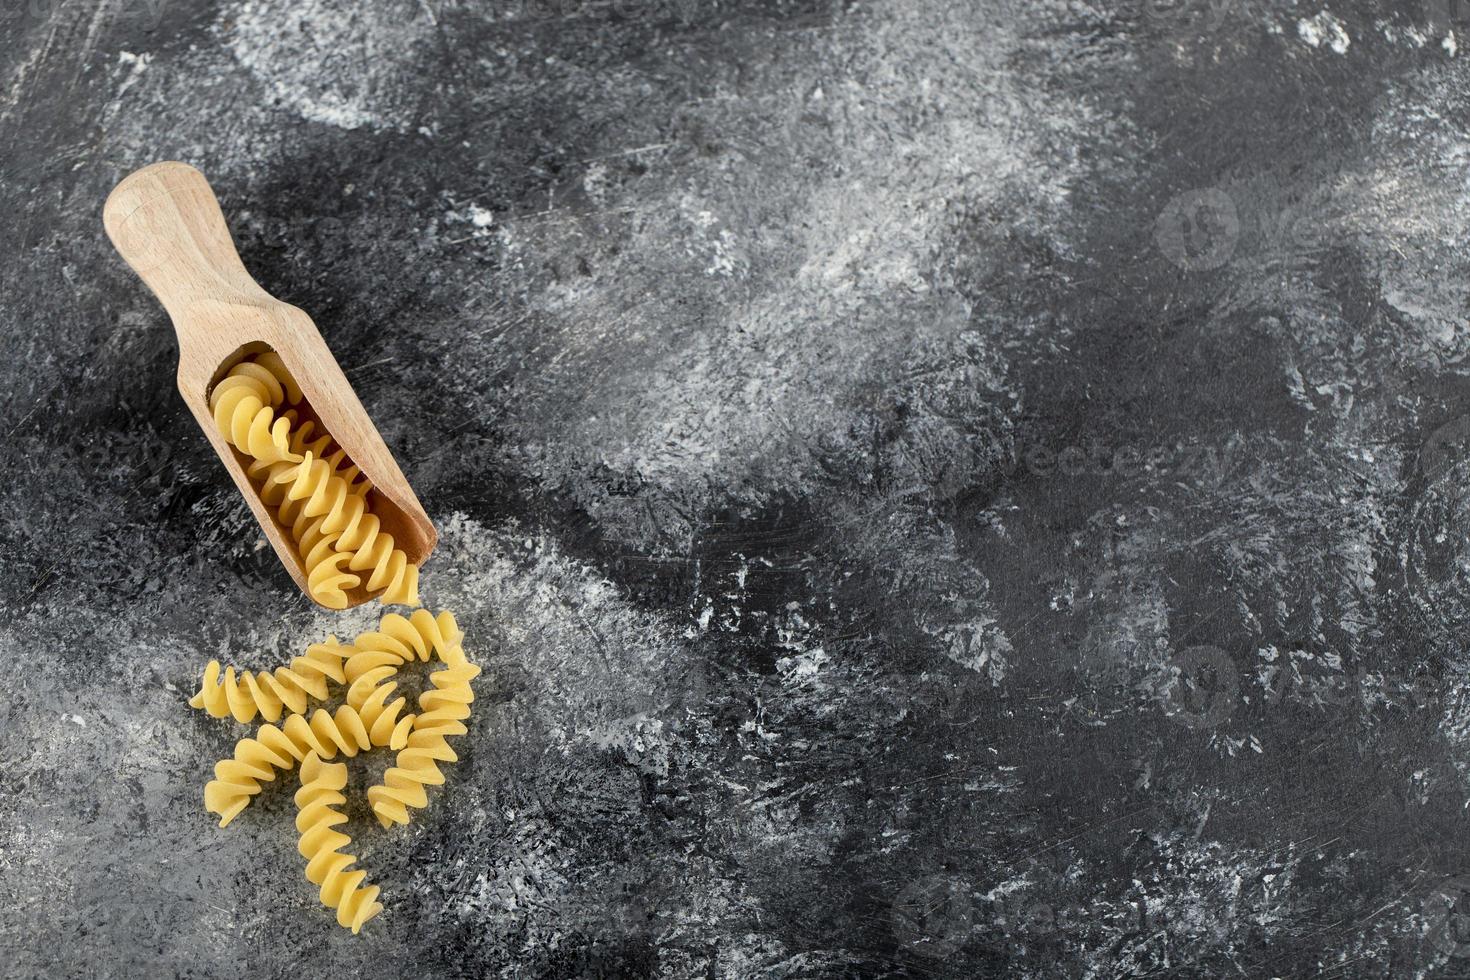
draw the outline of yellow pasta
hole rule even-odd
[[[315,423],[310,420],[298,420],[295,411],[288,411],[282,414],[291,424],[289,444],[291,451],[298,456],[303,456],[308,452],[327,461],[334,471],[347,482],[350,492],[363,496],[372,488],[357,466],[351,463],[344,449],[337,447],[329,434],[324,431],[314,440],[311,435],[315,428]]]
[[[442,610],[437,617],[421,607],[408,618],[392,612],[381,619],[377,630],[360,633],[351,645],[343,645],[334,637],[308,648],[306,654],[273,671],[238,671],[232,666],[222,668],[218,661],[210,661],[204,672],[199,690],[188,703],[219,719],[230,715],[243,724],[253,721],[257,714],[273,724],[284,714],[302,714],[310,702],[327,699],[330,683],[351,684],[365,673],[385,666],[391,669],[379,678],[391,676],[401,664],[414,660],[426,661],[437,652],[441,659],[460,653],[462,635],[451,613]]]
[[[437,764],[441,762],[456,762],[458,758],[447,738],[465,734],[467,729],[463,722],[470,714],[469,704],[475,699],[469,682],[481,671],[460,654],[448,660],[446,666],[429,677],[434,689],[423,692],[419,698],[420,712],[404,747],[398,753],[395,766],[385,772],[382,783],[368,789],[367,798],[380,823],[385,827],[409,822],[409,808],[427,807],[426,785],[443,785],[445,778]]]
[[[308,451],[326,461],[347,483],[352,493],[365,496],[371,487],[357,466],[348,458],[344,449],[335,446],[330,436],[325,432],[313,439],[316,423],[309,419],[302,420],[295,409],[288,409],[277,416],[272,424],[277,427],[284,426],[285,455],[273,455],[262,458],[251,457],[245,468],[252,483],[262,490],[272,473],[279,471],[279,464],[289,466],[300,462]],[[277,493],[277,504],[282,495]],[[250,456],[248,450],[241,450]]]
[[[293,478],[297,464],[282,462],[269,466],[260,490],[262,501],[276,509],[278,519],[288,528],[301,556],[307,573],[308,590],[314,599],[328,608],[341,609],[348,605],[347,592],[361,584],[361,578],[346,569],[352,556],[336,547],[340,533],[329,533],[324,530],[325,519],[307,514],[299,501],[287,496],[287,487]]]
[[[355,932],[383,910],[379,890],[344,849],[346,765],[327,761],[384,747],[398,753],[380,784],[367,790],[367,800],[382,827],[408,823],[411,810],[427,806],[427,787],[445,783],[441,765],[459,760],[448,740],[465,734],[474,694],[470,683],[481,671],[464,655],[462,634],[452,614],[417,608],[410,615],[388,614],[348,645],[331,638],[274,670],[240,670],[211,660],[189,704],[214,716],[249,723],[263,719],[253,736],[238,740],[231,757],[219,761],[204,791],[205,806],[225,828],[277,774],[299,766],[300,786],[295,795],[300,854],[307,859],[306,874],[341,925]],[[246,457],[246,475],[299,549],[310,595],[325,607],[346,608],[350,593],[360,588],[387,603],[419,607],[418,571],[372,509],[371,484],[341,446],[311,418],[301,390],[277,354],[268,351],[236,364],[210,393],[210,410],[226,442]],[[418,713],[411,712],[395,678],[403,664],[437,658],[443,664],[417,699]],[[333,685],[345,685],[344,702],[334,711],[309,706],[330,697]]]
[[[306,877],[311,883],[320,886],[319,897],[323,904],[336,910],[338,923],[357,934],[366,922],[381,912],[383,907],[377,900],[381,890],[377,885],[364,886],[366,871],[352,868],[357,858],[340,851],[351,842],[349,836],[334,828],[348,821],[346,814],[335,808],[345,804],[346,799],[342,792],[348,782],[346,765],[324,763],[316,752],[310,752],[302,761],[300,772],[301,785],[293,798],[297,808],[296,826],[300,836],[298,851],[307,860]]]
[[[267,370],[277,381],[282,387],[286,401],[292,405],[298,405],[303,399],[303,393],[285,366],[278,353],[272,350],[259,353],[252,358],[254,362]]]
[[[408,703],[404,696],[389,701],[398,684],[389,680],[394,674],[394,668],[382,667],[356,678],[348,688],[347,705],[356,710],[368,729],[369,739],[374,747],[401,747],[406,744],[417,718],[411,713],[398,717]]]
[[[315,599],[329,608],[340,609],[347,607],[347,591],[361,584],[361,578],[346,569],[351,556],[337,549],[336,542],[339,535],[325,533],[322,518],[311,519],[302,513],[291,526],[307,571],[308,589]]]
[[[359,484],[354,482],[360,477],[360,470],[347,459],[345,451],[335,445],[330,435],[325,432],[313,440],[314,421],[300,419],[293,407],[280,414],[287,421],[289,432],[288,448],[297,462],[307,450],[327,459],[356,490],[365,494],[369,488],[365,480]],[[228,377],[240,375],[254,378],[266,384],[272,396],[269,403],[272,408],[278,408],[282,401],[292,406],[299,405],[305,397],[276,352],[267,351],[237,365]],[[256,458],[248,470],[252,477],[258,476],[271,461]],[[210,407],[215,407],[213,394]]]
[[[315,600],[329,608],[346,608],[349,591],[365,584],[359,572],[367,572],[365,588],[388,604],[418,605],[418,571],[371,511],[367,497],[371,485],[326,431],[313,438],[315,422],[301,419],[294,408],[276,414],[283,403],[300,404],[302,393],[273,351],[238,363],[210,394],[211,411],[227,442],[250,458],[246,472],[282,525],[289,529],[307,573],[307,589]]]
[[[204,795],[206,809],[220,817],[220,827],[227,826],[261,790],[260,783],[275,780],[275,770],[288,771],[310,752],[315,751],[327,760],[340,753],[350,758],[370,749],[376,744],[395,748],[407,744],[412,720],[391,720],[387,726],[377,724],[392,710],[380,702],[367,701],[362,710],[344,704],[333,713],[319,708],[308,718],[303,714],[290,714],[280,726],[261,725],[255,736],[238,740],[232,758],[222,760],[215,765],[215,778],[206,784]]]
[[[268,466],[277,462],[297,463],[302,457],[292,452],[290,446],[291,420],[276,416],[274,409],[284,400],[285,392],[277,378],[266,368],[248,361],[237,365],[210,393],[209,404],[216,423],[227,442],[252,458],[257,465]]]
[[[283,402],[300,403],[302,394],[274,351],[237,364],[210,394],[211,411],[227,442],[251,458],[246,474],[260,487],[263,502],[277,509],[278,520],[290,530],[307,571],[308,590],[316,600],[329,608],[345,608],[348,604],[347,591],[360,584],[360,578],[343,569],[352,556],[338,557],[334,537],[321,533],[320,523],[296,519],[294,502],[286,501],[282,492],[273,492],[272,477],[297,467],[313,449],[324,450],[320,440],[311,442],[309,423],[296,424],[297,416],[293,409],[276,416],[275,411]],[[330,465],[335,466],[345,461],[345,453],[338,449]],[[348,465],[349,479],[359,472]]]
[[[353,652],[344,664],[344,674],[349,683],[366,672],[384,666],[396,667],[413,660],[426,661],[435,653],[444,662],[455,656],[464,657],[461,645],[462,635],[452,614],[445,610],[435,616],[425,609],[417,609],[408,619],[396,613],[385,614],[376,630],[358,634],[352,645]]]
[[[346,681],[344,663],[357,652],[351,647],[342,645],[332,636],[327,642],[311,645],[304,656],[295,658],[286,666],[270,671],[243,671],[238,674],[233,666],[225,668],[221,683],[219,661],[210,661],[205,670],[199,692],[188,702],[192,707],[205,709],[212,717],[220,718],[230,715],[242,723],[249,723],[258,714],[270,722],[277,722],[284,711],[298,714],[305,711],[310,700],[320,701],[328,697],[328,682],[342,683]]]
[[[317,424],[312,419],[301,419],[293,407],[282,414],[291,423],[290,447],[292,452],[299,457],[310,451],[320,458],[327,459],[333,468],[358,493],[366,494],[371,487],[359,469],[347,456],[346,451],[335,443],[329,432],[324,429],[314,439],[312,434]],[[268,351],[254,357],[254,362],[269,371],[282,387],[288,404],[295,406],[302,403],[304,395],[276,352]]]
[[[347,568],[354,572],[369,571],[365,586],[369,592],[382,592],[381,599],[384,603],[418,605],[418,570],[397,547],[393,536],[382,529],[380,519],[370,511],[365,497],[352,491],[346,480],[334,472],[331,464],[307,451],[298,464],[272,468],[268,485],[284,488],[283,515],[291,504],[299,504],[289,509],[299,517],[323,519],[317,527],[324,540],[331,535],[331,545],[337,552],[348,556]]]

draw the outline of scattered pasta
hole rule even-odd
[[[367,876],[364,870],[351,868],[357,858],[340,851],[351,842],[349,836],[335,828],[348,820],[346,814],[335,808],[347,803],[342,791],[348,782],[346,765],[324,763],[314,751],[303,759],[300,771],[301,786],[294,798],[298,811],[296,826],[300,836],[298,852],[307,859],[306,876],[311,883],[320,886],[319,898],[323,904],[336,910],[338,923],[357,934],[366,922],[382,911],[383,907],[377,900],[380,890],[376,885],[362,886]]]
[[[260,791],[260,782],[275,780],[276,769],[285,771],[294,767],[312,750],[330,760],[340,753],[352,757],[371,748],[370,723],[356,710],[345,704],[334,713],[318,708],[309,719],[303,714],[289,715],[281,726],[261,725],[256,736],[239,739],[232,758],[222,760],[215,765],[215,778],[205,785],[205,805],[208,810],[220,816],[220,827],[226,827]]]
[[[233,367],[210,394],[210,410],[226,442],[246,457],[246,474],[300,552],[311,597],[328,608],[346,608],[351,591],[361,588],[386,603],[416,607],[410,615],[389,613],[347,645],[332,637],[274,670],[241,670],[210,661],[189,704],[217,718],[231,717],[244,725],[261,720],[253,735],[238,739],[231,757],[219,761],[204,789],[205,808],[226,828],[279,773],[298,767],[301,784],[295,795],[300,854],[307,859],[306,875],[341,925],[356,933],[383,910],[379,889],[343,850],[351,840],[339,827],[346,823],[347,766],[333,760],[384,747],[397,752],[395,763],[367,793],[367,800],[382,827],[408,823],[410,810],[427,806],[426,787],[446,781],[440,765],[459,760],[448,740],[464,734],[474,696],[470,683],[481,671],[464,654],[462,633],[452,614],[419,608],[418,572],[370,508],[370,483],[339,445],[308,416],[301,390],[275,352],[251,356]],[[440,660],[413,712],[399,691],[398,673],[406,664]],[[334,710],[311,706],[336,694],[344,701]]]
[[[219,825],[226,828],[279,773],[299,766],[302,788],[296,793],[303,854],[309,858],[308,877],[322,888],[322,902],[338,910],[338,921],[355,932],[382,909],[376,887],[360,888],[366,873],[348,868],[356,860],[337,852],[349,839],[334,828],[348,819],[332,807],[345,803],[346,766],[326,762],[383,747],[398,752],[395,763],[367,793],[367,801],[383,828],[408,822],[410,809],[428,805],[426,787],[445,783],[440,765],[459,760],[448,740],[464,734],[474,696],[470,683],[481,671],[463,653],[462,634],[452,614],[418,609],[410,616],[387,613],[373,630],[362,632],[349,645],[330,638],[275,672],[226,670],[220,684],[218,661],[208,665],[200,692],[189,702],[216,717],[232,716],[246,723],[261,715],[273,721],[285,710],[281,724],[261,723],[253,735],[239,740],[231,757],[218,762],[204,792],[205,808],[219,817]],[[429,687],[418,696],[418,713],[407,712],[408,700],[398,693],[397,673],[404,665],[438,659],[443,666],[428,676]],[[306,701],[328,698],[332,684],[345,685],[344,702],[333,712],[321,707],[306,715]]]
[[[188,702],[192,707],[205,709],[212,717],[221,718],[231,714],[240,723],[250,723],[258,713],[269,722],[278,722],[284,709],[292,713],[305,712],[309,700],[322,701],[328,696],[328,682],[343,683],[346,679],[343,663],[355,654],[354,648],[341,646],[334,637],[309,647],[306,654],[273,671],[240,672],[238,676],[234,667],[226,667],[221,682],[219,661],[210,661],[205,670],[199,692]]]
[[[440,612],[437,617],[422,608],[407,618],[391,613],[381,619],[378,630],[358,634],[352,645],[352,652],[344,666],[344,674],[349,683],[368,670],[387,665],[395,667],[414,660],[425,661],[437,654],[441,660],[464,655],[461,646],[462,635],[452,614],[447,611]]]
[[[382,783],[368,789],[367,798],[379,821],[385,828],[395,823],[406,824],[409,820],[408,809],[427,807],[426,786],[443,784],[445,778],[436,763],[458,761],[458,756],[449,745],[448,738],[465,734],[467,729],[463,722],[469,715],[469,704],[475,699],[469,683],[480,672],[479,668],[461,657],[431,675],[432,688],[418,697],[421,710],[408,737],[406,746],[399,751],[395,766],[385,772]]]

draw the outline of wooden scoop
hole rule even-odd
[[[434,548],[438,534],[308,314],[271,296],[251,278],[238,255],[217,200],[202,173],[181,162],[160,162],[136,171],[118,184],[104,204],[104,226],[117,250],[163,304],[172,320],[180,346],[178,389],[247,501],[280,559],[302,590],[307,591],[307,573],[292,537],[262,501],[245,473],[248,460],[225,441],[211,413],[207,399],[214,385],[243,357],[274,349],[303,392],[308,410],[373,485],[369,505],[411,563],[418,566]],[[360,587],[347,594],[351,606],[371,597]]]

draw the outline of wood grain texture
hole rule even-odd
[[[245,458],[225,441],[210,412],[208,397],[212,387],[239,358],[267,347],[276,351],[299,385],[312,412],[374,486],[373,509],[412,564],[421,564],[436,544],[436,530],[310,317],[305,312],[270,295],[253,280],[241,261],[213,191],[201,172],[187,164],[169,161],[146,166],[127,177],[110,193],[103,210],[104,226],[116,249],[162,302],[172,321],[180,343],[177,388],[250,506],[263,531],[294,580],[307,594],[307,571],[288,529],[275,518],[247,477]],[[371,595],[360,586],[347,594],[351,606],[367,601]]]

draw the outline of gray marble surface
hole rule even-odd
[[[7,976],[864,977],[1462,976],[1470,973],[1470,654],[1470,294],[1470,10],[1444,3],[725,0],[15,0],[0,9],[0,424],[4,429],[0,519],[0,972]],[[296,593],[171,386],[177,348],[164,314],[102,237],[100,203],[136,166],[171,157],[199,165],[215,184],[248,265],[267,288],[312,313],[442,532],[422,594],[458,614],[484,674],[462,760],[409,828],[380,832],[360,799],[383,754],[353,763],[353,834],[388,909],[357,938],[336,927],[306,881],[282,784],[222,832],[201,807],[202,782],[245,729],[184,704],[207,659],[273,667],[317,639],[367,627],[376,611],[328,614]]]

